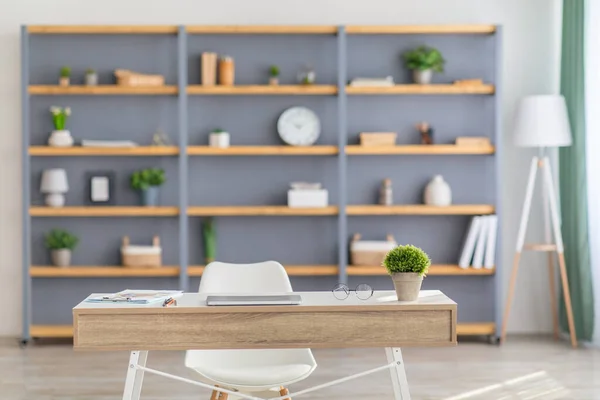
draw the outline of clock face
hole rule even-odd
[[[292,107],[283,112],[278,120],[277,127],[279,135],[284,142],[290,145],[297,146],[308,146],[314,144],[318,139],[321,130],[319,118],[314,112],[307,108],[303,107]]]

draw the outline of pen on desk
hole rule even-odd
[[[164,301],[163,306],[163,307],[167,307],[173,305],[177,305],[177,304],[176,300],[172,297],[170,297]]]

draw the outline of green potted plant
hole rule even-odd
[[[426,46],[421,46],[406,52],[402,55],[406,66],[409,70],[413,71],[413,79],[416,84],[430,84],[433,72],[443,72],[445,60],[439,50]]]
[[[209,136],[209,146],[212,147],[222,148],[226,148],[230,146],[230,134],[222,129],[214,129]]]
[[[69,86],[70,84],[71,68],[68,66],[62,66],[60,70],[59,85],[62,86]]]
[[[69,130],[66,130],[66,123],[71,113],[70,107],[65,107],[51,106],[50,111],[52,116],[52,120],[55,130],[51,134],[48,141],[49,146],[58,147],[69,147],[73,145],[74,141]]]
[[[270,74],[269,83],[271,85],[278,85],[279,83],[279,79],[280,71],[279,67],[275,65],[271,65],[269,69],[269,76]]]
[[[159,186],[163,184],[166,180],[164,169],[156,168],[150,168],[134,172],[131,176],[131,186],[134,190],[138,190],[141,194],[141,201],[143,206],[158,206],[159,190]]]
[[[431,263],[429,256],[421,249],[412,245],[400,245],[389,251],[383,260],[383,265],[393,280],[398,300],[401,301],[412,301],[417,300],[422,283],[423,278],[426,274]]]
[[[79,241],[78,237],[65,230],[59,229],[52,229],[45,237],[45,242],[46,246],[51,252],[51,259],[54,266],[65,267],[70,266],[72,250],[74,250]]]
[[[98,77],[97,72],[93,69],[89,68],[86,70],[85,77],[85,84],[88,86],[94,86],[98,85]]]

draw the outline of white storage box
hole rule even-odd
[[[328,204],[328,191],[325,189],[292,189],[288,191],[288,206],[291,207],[301,208],[302,207],[326,207]]]

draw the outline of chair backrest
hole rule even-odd
[[[219,262],[213,262],[206,266],[202,276],[199,288],[199,293],[256,293],[281,292],[285,293],[293,291],[289,278],[284,268],[280,263],[273,261],[266,261],[264,262],[249,264],[234,264]]]

